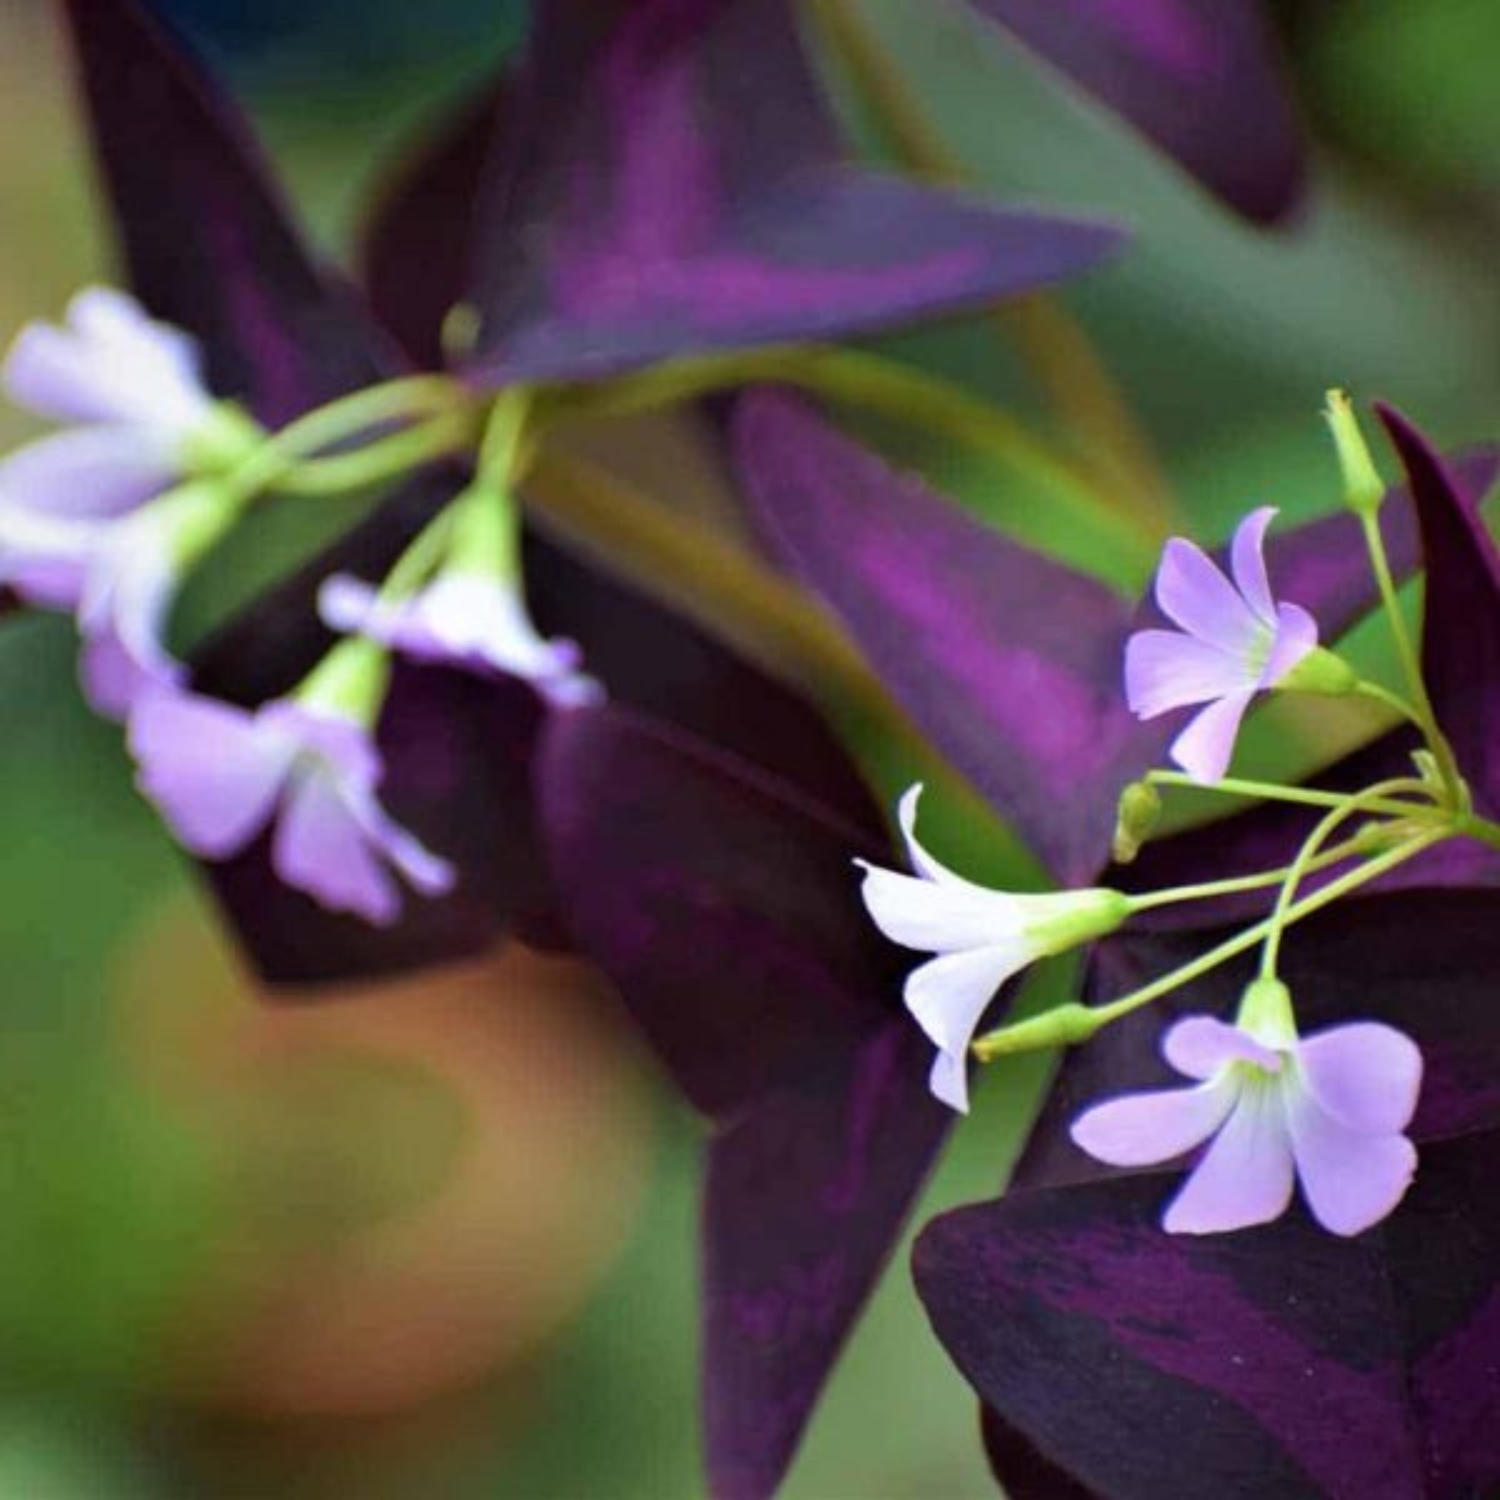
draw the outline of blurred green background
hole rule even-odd
[[[599,983],[572,967],[517,955],[311,1007],[265,1004],[237,966],[205,898],[132,790],[116,731],[88,717],[75,693],[70,629],[58,620],[22,616],[0,631],[0,823],[8,856],[0,874],[0,1496],[33,1497],[687,1497],[701,1492],[695,1417],[696,1125],[672,1102]],[[1132,253],[1063,299],[1095,341],[1161,456],[1181,522],[1215,538],[1247,507],[1271,501],[1297,517],[1331,507],[1335,479],[1317,411],[1328,384],[1395,400],[1449,443],[1493,436],[1500,363],[1500,124],[1491,105],[1500,11],[1486,0],[1352,0],[1277,7],[1318,150],[1314,201],[1293,233],[1269,238],[1229,220],[1164,164],[954,6],[866,0],[861,11],[902,64],[973,184],[1011,196],[1117,215],[1138,230]],[[423,118],[515,44],[525,7],[488,1],[182,4],[170,7],[233,76],[325,246],[346,249],[368,190]],[[994,1493],[978,1453],[973,1400],[923,1326],[901,1252],[839,1370],[788,1485],[791,1497],[956,1497]],[[110,271],[59,40],[44,6],[9,0],[0,11],[0,338]],[[1039,1079],[1033,1066],[987,1077],[919,1216],[996,1190]],[[954,451],[907,442],[901,450],[977,511],[1107,575],[1118,571],[1097,541],[1058,526],[1024,484]],[[1044,420],[1019,362],[980,325],[908,333],[887,345]],[[1265,758],[1304,758],[1308,720],[1278,714],[1259,733]],[[851,107],[851,129],[876,152],[879,133]],[[6,443],[32,429],[0,413]]]

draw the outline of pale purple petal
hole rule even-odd
[[[0,579],[28,601],[49,608],[73,610],[80,606],[95,559],[108,537],[109,523],[59,519],[27,510],[0,508]]]
[[[125,720],[139,701],[159,690],[168,690],[182,685],[186,679],[185,667],[156,643],[147,643],[144,648],[134,645],[111,624],[87,638],[83,646],[79,663],[80,679],[86,699],[99,715],[117,720]]]
[[[0,464],[0,508],[16,507],[61,518],[113,518],[132,511],[170,486],[176,480],[176,464],[156,433],[136,427],[113,425],[62,431],[23,446]]]
[[[1356,1235],[1388,1215],[1402,1198],[1416,1170],[1417,1154],[1410,1140],[1398,1134],[1372,1136],[1348,1130],[1320,1108],[1309,1091],[1288,1089],[1286,1116],[1302,1192],[1314,1217],[1325,1229],[1342,1236]]]
[[[336,574],[324,579],[318,590],[317,607],[320,617],[330,629],[342,634],[364,633],[369,627],[376,610],[378,588],[347,574]]]
[[[1276,622],[1276,604],[1272,594],[1264,556],[1264,546],[1267,529],[1277,513],[1276,507],[1259,507],[1247,515],[1236,529],[1231,545],[1231,568],[1235,585],[1253,612],[1268,625]]]
[[[1376,1022],[1359,1022],[1323,1030],[1305,1039],[1297,1049],[1297,1063],[1305,1086],[1322,1109],[1337,1122],[1352,1131],[1372,1135],[1394,1133],[1405,1128],[1415,1111],[1423,1073],[1423,1058],[1415,1042],[1395,1028]]]
[[[1228,653],[1216,645],[1176,631],[1150,629],[1134,633],[1127,642],[1125,657],[1125,684],[1128,707],[1139,717],[1146,720],[1182,706],[1209,702],[1257,685],[1257,673],[1245,657]]]
[[[968,1074],[970,1061],[966,1052],[956,1056],[939,1050],[935,1055],[929,1072],[928,1091],[940,1102],[959,1113],[967,1113],[969,1108]]]
[[[1245,659],[1255,654],[1266,635],[1267,622],[1260,621],[1218,566],[1195,544],[1183,538],[1172,538],[1165,544],[1156,579],[1155,598],[1165,614],[1189,634]]]
[[[372,792],[358,786],[346,786],[343,790],[344,801],[372,847],[379,850],[388,862],[396,868],[413,888],[425,896],[441,896],[452,890],[457,880],[457,871],[451,863],[428,850],[418,839],[386,813]]]
[[[1282,1108],[1280,1087],[1272,1080],[1245,1085],[1229,1118],[1164,1215],[1163,1226],[1168,1232],[1198,1234],[1226,1232],[1272,1221],[1288,1208],[1294,1185],[1293,1157]]]
[[[1257,684],[1261,688],[1273,686],[1282,680],[1318,643],[1318,627],[1312,616],[1300,606],[1284,602],[1276,608],[1276,633]]]
[[[258,722],[277,732],[288,736],[305,749],[315,753],[334,767],[340,786],[355,787],[372,792],[380,778],[382,769],[381,757],[369,731],[353,720],[339,714],[312,708],[293,699],[275,699],[263,705],[256,713]]]
[[[279,878],[291,887],[307,892],[328,909],[354,913],[376,926],[390,925],[400,915],[401,899],[395,882],[368,843],[366,832],[345,799],[333,768],[317,763],[297,772],[284,802],[272,847],[272,864]]]
[[[139,701],[129,723],[129,747],[138,764],[137,783],[143,794],[156,804],[183,847],[207,859],[225,859],[241,851],[269,819],[298,747],[290,737],[267,730],[248,711],[219,701],[181,692],[152,693]]]
[[[42,415],[64,421],[138,424],[182,436],[209,416],[213,402],[201,382],[192,346],[179,331],[153,321],[126,295],[100,288],[81,293],[69,308],[69,327],[34,323],[23,330],[13,345],[0,376],[11,399]]]
[[[1198,782],[1211,783],[1220,780],[1228,769],[1242,718],[1253,696],[1252,690],[1226,696],[1202,709],[1174,741],[1169,752],[1172,759]]]
[[[940,953],[993,945],[1005,938],[1020,942],[1021,924],[1015,898],[1002,893],[941,883],[892,871],[858,860],[865,873],[861,894],[870,916],[886,937],[904,946],[926,952]]]
[[[1180,1073],[1202,1080],[1208,1079],[1231,1063],[1249,1063],[1271,1073],[1280,1072],[1284,1059],[1279,1052],[1264,1046],[1240,1028],[1212,1017],[1199,1015],[1186,1017],[1173,1025],[1164,1036],[1162,1051],[1168,1063]]]
[[[1025,963],[1010,949],[988,948],[944,955],[920,966],[909,975],[903,992],[907,1008],[939,1050],[962,1061],[980,1021],[1003,983]],[[967,1110],[967,1086],[958,1088],[958,1101],[939,1095],[956,1109]],[[966,1076],[961,1070],[958,1077],[962,1084]]]
[[[1200,1145],[1221,1127],[1239,1097],[1240,1087],[1237,1079],[1227,1076],[1215,1082],[1189,1087],[1131,1094],[1093,1106],[1074,1120],[1069,1133],[1077,1146],[1091,1156],[1110,1165],[1129,1167],[1168,1161]]]

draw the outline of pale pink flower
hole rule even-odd
[[[1356,1235],[1391,1213],[1404,1194],[1416,1169],[1416,1151],[1404,1132],[1414,1113],[1423,1072],[1420,1051],[1406,1035],[1382,1023],[1359,1022],[1335,1026],[1302,1038],[1284,1028],[1247,1028],[1196,1015],[1177,1022],[1163,1040],[1164,1057],[1195,1085],[1129,1095],[1090,1108],[1072,1124],[1072,1138],[1086,1153],[1115,1166],[1136,1167],[1165,1162],[1209,1143],[1163,1216],[1168,1232],[1203,1234],[1235,1230],[1275,1220],[1287,1209],[1297,1182],[1311,1214],[1325,1229],[1342,1236]]]
[[[1197,781],[1221,780],[1228,768],[1241,721],[1253,697],[1283,680],[1317,645],[1317,624],[1302,607],[1273,598],[1264,557],[1264,538],[1276,510],[1265,506],[1250,513],[1238,526],[1230,548],[1233,581],[1195,544],[1179,537],[1167,541],[1156,578],[1155,600],[1179,630],[1148,629],[1133,634],[1126,646],[1125,691],[1131,710],[1144,720],[1186,706],[1205,705],[1172,744],[1171,757]]]

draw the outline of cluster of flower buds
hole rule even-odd
[[[863,895],[869,914],[888,939],[934,956],[911,973],[904,988],[908,1010],[939,1050],[929,1083],[935,1096],[959,1111],[968,1109],[967,1063],[1033,1048],[1084,1043],[1103,1027],[1258,946],[1262,961],[1232,1024],[1201,1014],[1180,1019],[1163,1036],[1163,1057],[1193,1086],[1133,1094],[1099,1103],[1073,1121],[1071,1138],[1084,1152],[1112,1166],[1137,1167],[1173,1161],[1209,1143],[1163,1215],[1167,1231],[1199,1234],[1234,1230],[1276,1219],[1287,1209],[1297,1182],[1315,1220],[1337,1235],[1356,1235],[1392,1212],[1416,1173],[1416,1150],[1405,1134],[1416,1110],[1424,1063],[1415,1042],[1388,1024],[1357,1020],[1301,1035],[1291,994],[1276,972],[1285,929],[1450,838],[1500,844],[1500,826],[1478,816],[1433,711],[1394,591],[1378,522],[1380,484],[1346,399],[1334,392],[1327,408],[1344,471],[1347,503],[1361,518],[1408,696],[1362,677],[1345,659],[1318,645],[1318,625],[1304,608],[1274,596],[1264,552],[1274,509],[1260,508],[1242,519],[1229,546],[1229,571],[1185,538],[1167,542],[1155,578],[1155,603],[1173,627],[1136,630],[1125,649],[1125,695],[1141,720],[1189,707],[1199,710],[1169,748],[1181,771],[1157,770],[1125,790],[1115,840],[1116,859],[1127,864],[1151,835],[1162,812],[1159,787],[1182,786],[1319,807],[1323,811],[1289,864],[1197,885],[1136,893],[1101,887],[1024,895],[975,885],[941,864],[916,838],[917,787],[903,798],[898,811],[914,873],[908,875],[864,863]],[[1140,913],[1171,905],[1258,890],[1276,891],[1271,915],[1162,977],[1104,1005],[1066,1004],[975,1038],[1001,985],[1032,963],[1104,938]],[[1227,777],[1242,719],[1256,695],[1289,692],[1367,696],[1397,711],[1422,735],[1411,773],[1342,794]],[[1301,894],[1307,876],[1329,875],[1314,892]]]

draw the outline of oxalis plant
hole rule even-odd
[[[312,257],[225,92],[138,0],[75,0],[64,6],[126,284],[92,287],[18,336],[3,367],[9,399],[59,425],[0,464],[0,577],[19,606],[73,614],[87,699],[122,728],[142,794],[211,882],[247,957],[271,984],[384,976],[519,941],[578,953],[603,969],[673,1082],[708,1121],[702,1233],[702,1407],[709,1488],[727,1498],[771,1495],[980,1067],[1023,1051],[1055,1051],[1059,1066],[1006,1192],[931,1222],[915,1242],[915,1281],[935,1333],[976,1392],[993,1470],[1012,1496],[1474,1496],[1500,1484],[1500,1145],[1500,896],[1500,560],[1477,507],[1496,470],[1488,451],[1444,459],[1402,415],[1376,408],[1404,481],[1388,492],[1348,397],[1328,394],[1330,516],[1296,528],[1249,506],[1223,553],[1156,530],[1150,467],[1122,440],[1101,468],[957,385],[845,341],[922,319],[977,313],[1087,270],[1123,246],[1118,227],[1005,207],[952,187],[913,98],[852,5],[765,0],[539,0],[520,64],[427,145],[372,217],[358,289]],[[1300,191],[1300,146],[1255,9],[971,1],[977,23],[1003,27],[1253,220],[1282,218]],[[1061,516],[1156,569],[1140,603],[982,523],[843,429],[853,417],[980,451],[1042,492]],[[669,411],[698,417],[739,496],[736,526],[717,529],[578,453],[568,435],[590,419]],[[173,620],[177,599],[267,501],[328,508],[348,529],[193,640]],[[1307,783],[1235,775],[1239,725],[1265,697],[1370,699],[1389,729]],[[1037,879],[1023,891],[973,880],[919,834],[922,784],[1028,849]],[[856,92],[912,170],[870,172],[841,144],[823,67]],[[1373,610],[1389,632],[1389,678],[1355,666],[1339,637]],[[1074,996],[1039,1009],[1025,970],[1073,954]],[[911,785],[889,811],[870,787],[876,761]],[[1172,803],[1219,801],[1224,815],[1184,828]],[[1072,382],[1104,380],[1071,326]],[[1397,585],[1424,569],[1421,622],[1408,618]]]

